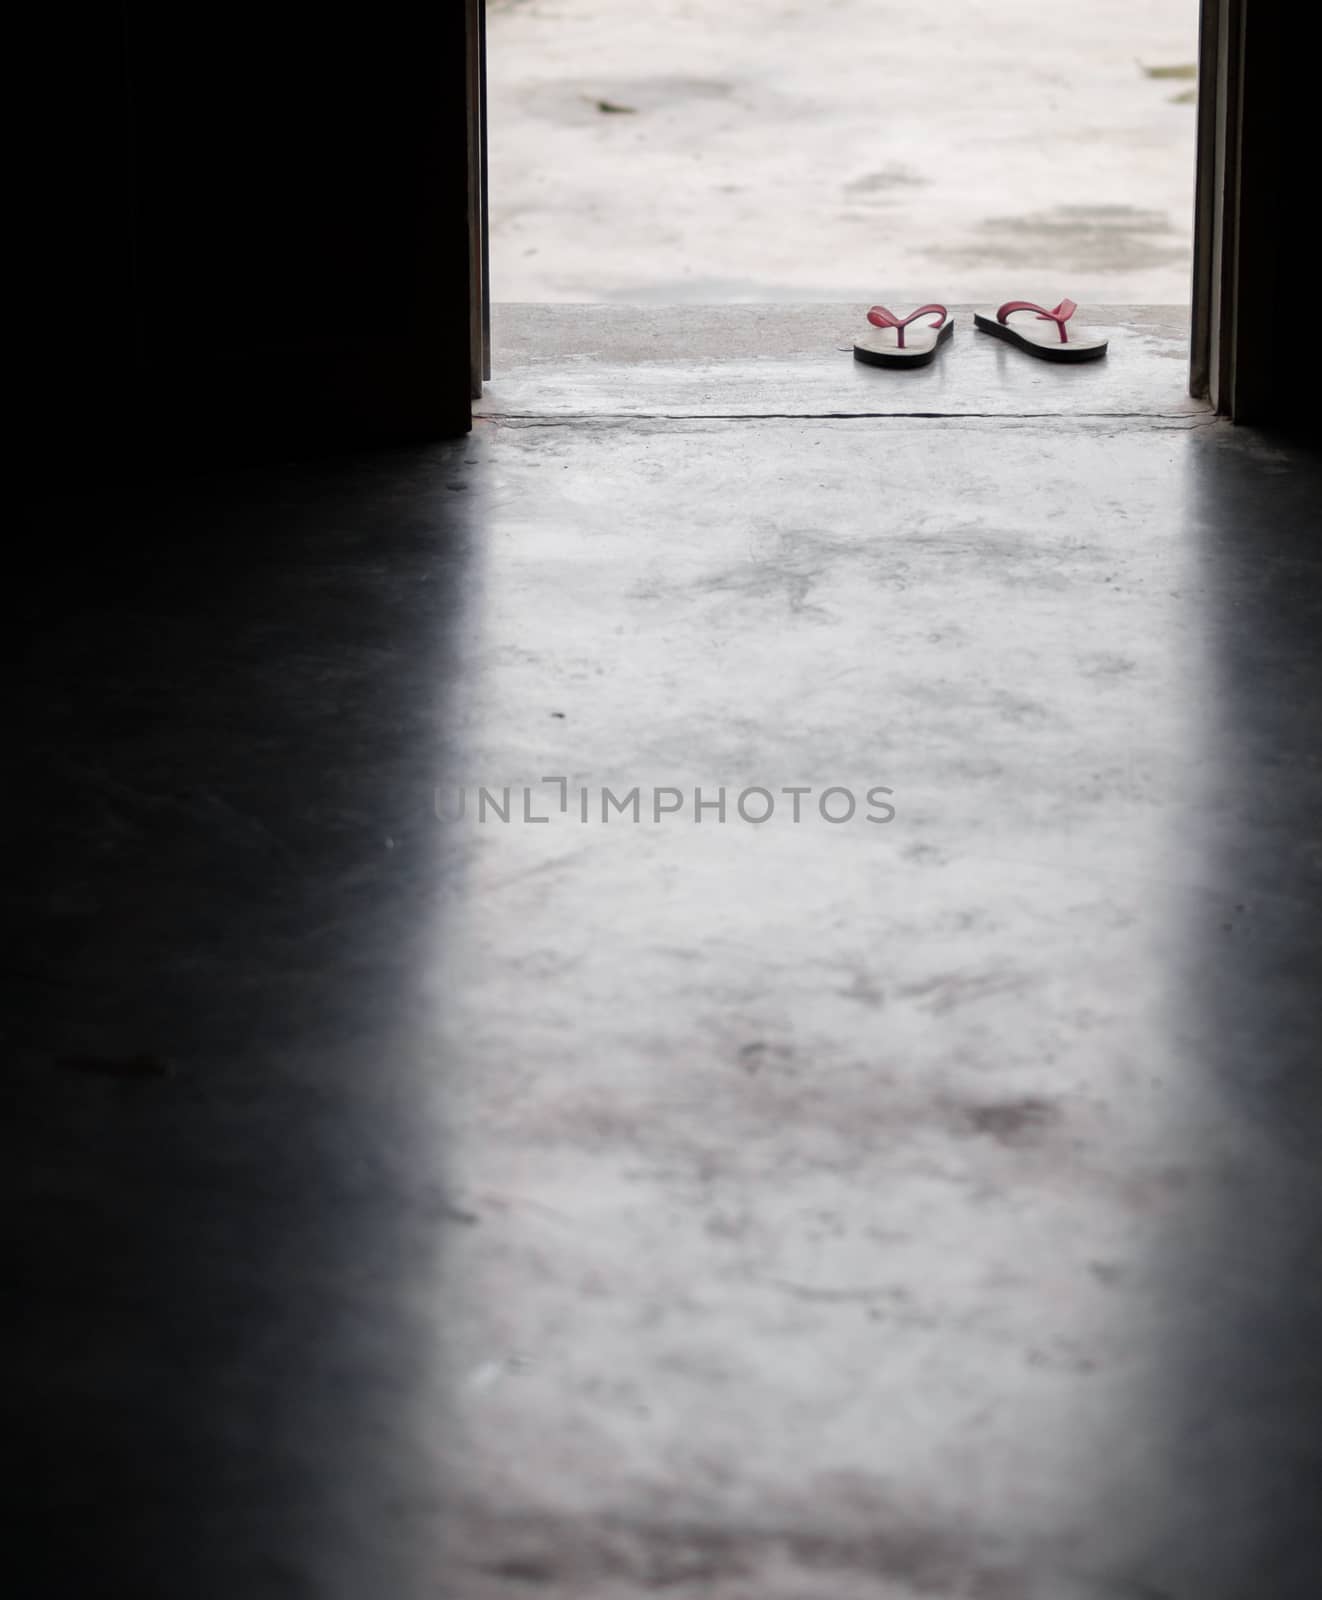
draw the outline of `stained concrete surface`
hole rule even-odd
[[[1152,395],[1129,415],[707,418],[534,415],[480,421],[470,441],[369,459],[171,484],[39,507],[34,530],[47,570],[21,592],[29,648],[10,727],[21,781],[12,786],[8,1172],[33,1181],[4,1215],[21,1317],[7,1344],[11,1436],[21,1451],[29,1593],[586,1600],[1135,1600],[1312,1600],[1322,1577],[1322,1341],[1318,929],[1322,905],[1319,464],[1292,448]],[[801,820],[740,821],[735,798],[751,786],[812,788]],[[892,821],[823,821],[822,790],[891,788]],[[683,814],[600,821],[600,790],[680,791]],[[537,823],[476,815],[476,787],[530,789]],[[690,809],[726,787],[727,821]]]
[[[939,7],[870,0],[652,0],[647,6],[600,0],[488,0],[493,293],[498,301],[677,303],[1028,298],[1053,305],[1065,292],[1084,303],[1177,303],[1189,299],[1195,119],[1190,79],[1146,74],[1191,67],[1197,56],[1198,0],[1109,0],[1104,6],[1044,8],[1037,0],[951,0]]]
[[[853,341],[872,331],[860,305],[624,307],[587,304],[548,314],[540,305],[496,305],[492,313],[493,376],[475,410],[483,416],[760,417],[1000,416],[1030,418],[1206,415],[1206,403],[1188,396],[1188,311],[1180,307],[1096,307],[1081,331],[1108,337],[1114,347],[1102,361],[1066,368],[1030,357],[974,330],[972,306],[952,306],[953,338],[929,366],[900,374],[854,361]]]

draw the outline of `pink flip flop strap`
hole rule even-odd
[[[931,303],[921,306],[907,317],[899,318],[886,307],[878,305],[871,308],[867,314],[867,320],[875,326],[883,328],[892,327],[897,330],[897,348],[904,348],[904,328],[923,315],[935,315],[938,319],[933,325],[934,329],[940,329],[944,324],[948,315],[947,308],[939,304]]]
[[[1005,325],[1010,314],[1020,311],[1030,311],[1036,313],[1040,320],[1049,320],[1057,323],[1062,343],[1068,342],[1066,324],[1078,309],[1077,304],[1066,297],[1054,309],[1048,310],[1031,302],[1021,301],[1012,301],[1004,303],[997,311],[997,321]]]

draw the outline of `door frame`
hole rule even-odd
[[[1279,66],[1283,23],[1278,0],[1200,0],[1189,381],[1191,395],[1209,400],[1216,413],[1247,422],[1266,416],[1272,409],[1273,368],[1268,357],[1280,217],[1278,199],[1283,150],[1277,108],[1283,82]],[[465,0],[467,21],[470,278],[469,333],[472,398],[481,398],[483,380],[491,377],[491,349],[486,0]]]
[[[490,330],[491,326],[488,197],[488,130],[487,107],[486,0],[465,0],[466,14],[467,151],[470,307],[469,311],[470,395],[475,400],[482,397],[484,380],[490,378]]]
[[[1240,422],[1282,421],[1294,395],[1273,332],[1279,293],[1285,287],[1283,265],[1303,242],[1298,208],[1287,214],[1284,199],[1302,183],[1311,184],[1309,154],[1317,142],[1309,103],[1300,94],[1302,72],[1314,57],[1287,0],[1201,0],[1190,376],[1190,393],[1209,400],[1216,413]]]

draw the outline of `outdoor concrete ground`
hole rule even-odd
[[[1091,7],[1045,7],[1040,0],[950,0],[940,6],[861,0],[648,0],[488,0],[493,297],[499,301],[675,302],[1060,298],[1115,304],[1188,301],[1195,115],[1189,70],[1197,54],[1197,0],[1105,0]]]

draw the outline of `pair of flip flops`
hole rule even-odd
[[[1011,343],[1037,359],[1074,363],[1098,359],[1106,354],[1108,340],[1068,333],[1067,326],[1078,308],[1068,297],[1051,310],[1026,301],[1008,301],[999,307],[994,317],[975,312],[976,328]],[[866,315],[876,331],[854,344],[854,359],[871,365],[889,367],[918,367],[930,363],[955,330],[946,307],[934,303],[923,305],[902,319],[883,306],[873,306]],[[1050,331],[1022,323],[1011,326],[1008,318],[1020,312],[1035,312],[1037,322],[1052,324]],[[926,316],[937,319],[907,334],[911,324]]]

